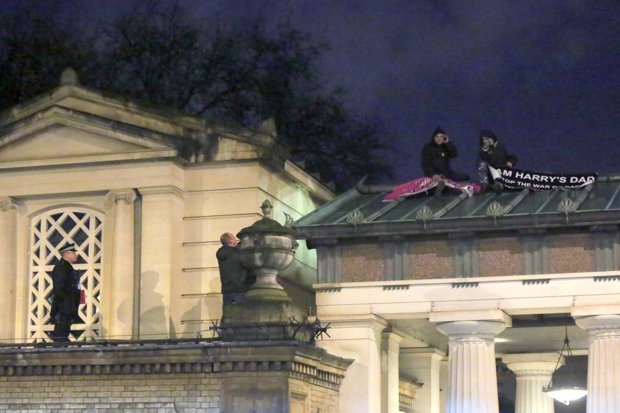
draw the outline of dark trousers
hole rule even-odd
[[[51,335],[52,340],[55,342],[69,342],[69,336],[71,329],[72,320],[65,316],[57,315],[55,320],[54,329]]]
[[[445,177],[454,181],[458,181],[460,182],[469,180],[469,175],[466,173],[461,172],[457,172],[450,170],[445,176]]]

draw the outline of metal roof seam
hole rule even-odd
[[[619,184],[614,193],[607,204],[604,209],[606,210],[609,209],[614,202],[620,192],[620,186]]]
[[[525,199],[530,192],[530,190],[526,188],[525,188],[508,204],[504,207],[504,215],[507,215]]]

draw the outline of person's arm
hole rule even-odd
[[[425,176],[432,177],[435,173],[433,166],[433,158],[432,149],[427,145],[425,145],[422,151],[421,156],[421,165],[423,172]]]
[[[451,141],[448,141],[443,144],[445,148],[447,158],[454,158],[458,155],[458,151],[456,147]]]
[[[515,154],[511,152],[506,151],[507,159],[508,157],[507,166],[511,168],[517,163],[517,158]]]
[[[500,143],[498,143],[496,149],[497,151],[501,151],[502,156],[506,161],[505,160],[505,165],[497,165],[501,167],[505,166],[510,168],[514,166],[517,162],[517,158],[513,153],[508,151],[505,146],[504,146]]]
[[[56,265],[53,269],[51,276],[53,282],[52,289],[54,293],[56,293],[62,289],[62,270],[60,266],[61,265]]]
[[[488,151],[487,151],[480,149],[478,156],[478,164],[483,163],[489,164],[491,162],[491,158]]]

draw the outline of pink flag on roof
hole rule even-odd
[[[428,191],[437,186],[440,181],[435,181],[429,177],[421,177],[402,184],[393,189],[393,191],[386,195],[383,200],[385,202],[389,202]],[[470,196],[481,191],[479,184],[475,183],[459,184],[461,183],[447,179],[443,179],[443,181],[447,187],[456,189]]]

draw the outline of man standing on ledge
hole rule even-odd
[[[80,284],[79,275],[72,266],[77,260],[78,256],[74,244],[68,244],[60,249],[61,259],[53,269],[51,277],[53,282],[52,291],[52,300],[50,316],[55,328],[52,333],[52,338],[54,342],[69,342],[70,327],[72,323],[79,320],[78,310],[80,302]]]
[[[238,303],[242,299],[244,294],[254,282],[255,278],[250,276],[245,268],[240,264],[239,250],[237,246],[238,240],[233,234],[228,232],[221,235],[220,240],[222,245],[218,250],[216,254],[219,267],[221,283],[221,291],[223,295],[223,300],[225,304]]]

